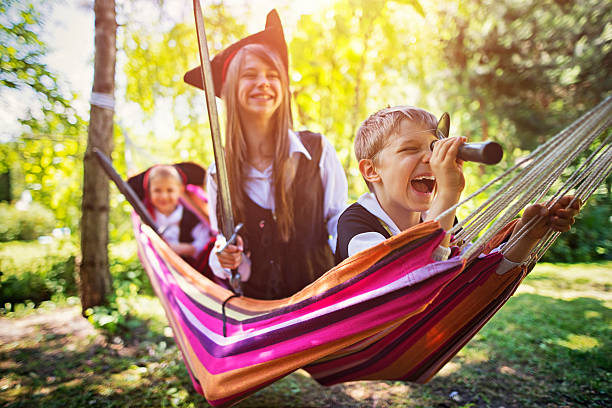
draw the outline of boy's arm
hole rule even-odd
[[[200,221],[192,230],[191,235],[193,240],[191,244],[194,248],[194,257],[200,254],[200,253],[206,246],[211,239],[212,235],[209,227]]]
[[[434,219],[439,215],[454,205],[459,201],[461,195],[460,191],[457,195],[451,193],[443,197],[437,196],[429,210],[424,220],[426,221]],[[453,227],[455,219],[455,211],[451,211],[439,220],[440,225],[445,231],[449,231]],[[445,238],[440,242],[440,246],[448,247],[450,243],[450,235],[446,234]]]
[[[549,210],[541,204],[537,204],[526,207],[522,217],[515,227],[510,239],[518,234],[521,228],[538,216],[543,217],[536,224],[532,225],[528,231],[510,248],[504,253],[504,257],[512,262],[520,263],[526,259],[532,250],[549,229],[560,232],[568,232],[575,221],[574,218],[578,213],[581,205],[580,199],[575,200],[571,208],[566,208],[574,198],[573,196],[564,196]]]

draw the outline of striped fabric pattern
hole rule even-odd
[[[426,382],[471,338],[511,295],[526,273],[518,268],[503,275],[496,275],[495,270],[502,257],[497,253],[483,255],[465,267],[465,262],[457,256],[442,262],[432,262],[431,254],[445,234],[436,222],[423,223],[345,261],[290,298],[268,301],[245,298],[233,298],[227,302],[224,319],[222,304],[232,293],[202,276],[183,261],[147,226],[140,224],[138,217],[133,218],[140,259],[164,308],[195,388],[214,406],[229,406],[299,368],[304,368],[319,382],[326,385],[362,379],[393,379]],[[510,230],[510,226],[495,237],[499,242]]]

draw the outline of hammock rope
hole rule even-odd
[[[533,185],[539,174],[548,174],[553,167],[555,158],[567,157],[568,151],[575,156],[592,142],[597,130],[593,129],[591,136],[588,140],[568,136],[575,134],[580,134],[581,130],[590,125],[596,120],[600,120],[608,115],[610,110],[610,98],[607,99],[545,143],[541,145],[529,155],[515,164],[515,165],[447,211],[447,213],[466,203],[486,190],[499,181],[505,178],[517,169],[523,167],[522,171],[518,173],[495,192],[480,206],[453,228],[449,233],[456,233],[459,229],[463,231],[456,234],[457,238],[466,241],[473,239],[498,214],[500,209],[505,208],[513,198],[517,191],[521,190],[523,185]],[[482,220],[469,227],[465,226],[474,218]],[[512,211],[508,216],[506,221],[515,217],[518,212]],[[545,157],[553,157],[552,161],[542,159]],[[557,170],[561,172],[564,168],[557,166]],[[470,235],[466,235],[471,229],[475,230]],[[577,144],[583,144],[578,151]],[[493,206],[488,212],[484,209]],[[446,213],[442,213],[438,218],[443,217]]]
[[[539,201],[548,193],[565,171],[609,127],[612,120],[612,97],[609,96],[597,106],[578,119],[499,176],[438,217],[439,219],[451,211],[471,200],[515,172],[515,176],[511,177],[474,211],[451,229],[449,233],[454,235],[453,243],[463,245],[475,241],[462,255],[462,259],[472,259],[497,231],[517,216],[520,211],[528,205]],[[598,149],[589,156],[548,201],[546,205],[549,209],[557,203],[559,199],[581,183],[579,188],[574,191],[576,198],[586,201],[583,192],[588,191],[590,186],[597,185],[610,173],[605,166],[610,160],[606,153],[610,148],[610,140],[608,136],[600,145]],[[542,217],[538,216],[522,227],[518,234],[503,248],[503,253],[507,253]],[[550,233],[539,244],[539,249],[545,248],[542,243],[555,234]]]
[[[608,175],[612,173],[612,147],[608,146],[605,153],[599,156],[598,165],[594,170],[596,177],[589,179],[587,183],[583,183],[576,192],[576,196],[581,198],[582,203],[587,201],[604,181]],[[561,233],[549,231],[550,237],[545,237],[548,239],[543,239],[534,250],[535,251],[538,261],[554,242]]]
[[[570,208],[578,198],[582,202],[586,202],[590,196],[596,189],[610,172],[607,168],[612,160],[612,148],[609,144],[612,139],[612,135],[609,135],[604,141],[582,164],[577,170],[573,172],[562,188],[559,189],[549,200],[545,206],[549,209],[558,202],[559,199],[567,194],[573,189],[575,189],[573,193],[574,197],[567,206],[566,208]],[[543,218],[539,216],[529,220],[531,221],[522,227],[514,237],[509,240],[507,245],[502,252],[505,253],[511,248],[522,238],[528,233],[532,226]],[[546,246],[546,249],[552,245],[559,234],[549,230],[548,236],[543,238],[537,246],[544,247],[543,242],[547,242],[549,238],[554,237]],[[544,252],[539,249],[534,249],[534,252],[541,253],[536,259],[540,259]]]

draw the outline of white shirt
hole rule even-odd
[[[183,216],[183,205],[178,204],[174,211],[167,216],[155,209],[154,208],[155,218],[155,222],[165,241],[171,244],[178,244],[180,235],[180,222]],[[193,240],[190,244],[194,246],[195,250],[194,258],[198,256],[212,236],[209,228],[200,222],[193,229],[191,233]]]
[[[323,137],[323,147],[319,166],[321,178],[324,190],[324,215],[327,225],[330,248],[335,251],[337,235],[337,220],[346,207],[348,196],[348,186],[344,170],[338,159],[334,148],[328,140]],[[251,200],[262,208],[274,211],[275,207],[272,180],[272,164],[262,172],[246,163],[247,171],[244,186],[245,191]],[[214,162],[207,171],[207,191],[209,199],[209,215],[212,230],[218,230],[218,224],[216,216],[217,192],[217,187],[214,175],[217,171]],[[301,153],[309,160],[313,159],[295,131],[289,130],[289,155],[297,160]],[[213,250],[209,259],[209,264],[215,275],[221,278],[227,278],[230,272],[222,268]],[[243,256],[243,260],[238,270],[243,281],[249,280],[250,272],[250,262],[247,257]]]
[[[399,234],[401,231],[380,205],[376,197],[373,193],[365,193],[356,201],[369,212],[385,223],[388,228],[392,236]],[[348,256],[351,256],[366,249],[370,248],[386,240],[382,234],[373,231],[359,234],[353,237],[348,244]],[[440,246],[433,251],[432,256],[433,260],[446,260],[450,254],[450,248]]]

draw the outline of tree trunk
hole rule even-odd
[[[108,241],[109,195],[109,181],[93,155],[94,146],[109,156],[113,148],[113,110],[92,104],[88,132],[88,142],[84,160],[84,174],[81,228],[81,241],[82,261],[80,267],[80,292],[83,314],[90,307],[104,304],[112,288],[107,249]],[[116,27],[115,0],[95,0],[94,6],[95,18],[95,56],[93,92],[113,96],[115,83],[116,43]]]

